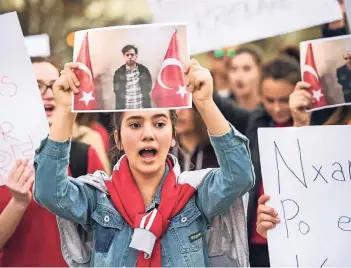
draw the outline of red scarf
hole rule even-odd
[[[161,267],[161,244],[160,239],[167,230],[171,219],[181,211],[197,190],[189,184],[177,184],[176,178],[171,161],[167,159],[169,170],[168,174],[163,184],[161,192],[161,201],[158,208],[146,213],[143,199],[135,183],[129,168],[128,160],[125,156],[120,163],[119,170],[114,170],[112,176],[112,181],[104,181],[114,205],[117,210],[129,225],[134,229],[141,229],[148,230],[156,236],[156,241],[151,256],[147,258],[143,252],[139,251],[137,262],[137,267]]]

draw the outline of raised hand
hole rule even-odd
[[[8,177],[6,184],[12,194],[14,202],[21,207],[26,208],[29,204],[32,199],[31,187],[32,187],[34,180],[34,171],[32,167],[28,167],[28,160],[24,160],[18,159],[16,162]]]
[[[204,68],[193,58],[189,63],[184,69],[186,82],[190,92],[192,92],[192,97],[193,101],[196,105],[202,102],[213,101],[213,79],[209,70]]]
[[[273,208],[270,207],[265,204],[269,199],[269,196],[265,195],[263,195],[258,199],[257,218],[256,229],[257,231],[262,237],[267,238],[267,231],[273,228],[277,225],[276,224],[280,222],[280,219],[277,217],[278,215]]]
[[[300,127],[301,126],[309,126],[310,124],[311,114],[310,112],[306,112],[306,108],[307,109],[311,107],[313,103],[313,99],[311,93],[309,93],[306,89],[310,88],[311,86],[309,83],[305,82],[298,82],[295,87],[294,91],[290,96],[289,100],[289,104],[292,116],[294,122],[294,126]]]
[[[63,108],[69,110],[71,109],[72,105],[72,92],[77,95],[79,92],[78,86],[79,88],[80,83],[76,76],[73,69],[77,69],[79,67],[77,63],[66,63],[64,68],[65,69],[60,72],[60,77],[56,81],[53,86],[53,91],[55,98],[56,104],[58,108]]]

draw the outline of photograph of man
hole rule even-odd
[[[351,51],[349,51],[344,53],[343,58],[344,56],[344,62],[345,64],[337,69],[337,73],[338,83],[342,86],[343,96],[344,94],[345,103],[347,103],[351,102]]]
[[[134,109],[151,108],[151,103],[150,92],[152,88],[152,80],[151,75],[147,67],[137,62],[138,54],[138,50],[136,46],[130,45],[126,45],[122,50],[123,57],[125,64],[115,71],[113,82],[113,85],[116,98],[116,109]]]

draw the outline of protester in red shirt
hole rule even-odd
[[[8,175],[7,185],[0,185],[0,266],[33,267],[68,267],[62,256],[60,238],[55,215],[40,206],[32,200],[30,183],[32,179],[28,172],[23,176],[24,162],[18,160],[12,173]],[[55,66],[45,59],[33,59],[33,66],[43,101],[49,125],[51,126],[53,113],[55,109],[55,105],[54,98],[51,86],[59,76],[59,72]],[[70,162],[68,174],[73,177],[77,177],[91,173],[97,170],[103,170],[103,166],[97,155],[96,151],[90,146],[73,140],[70,155]],[[26,184],[22,181],[28,181]]]

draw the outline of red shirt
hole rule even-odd
[[[252,227],[250,240],[250,244],[267,244],[267,240],[257,233],[256,228],[257,217],[257,213],[255,213],[254,216],[252,224]],[[262,181],[261,181],[258,186],[258,197],[259,197],[264,194],[263,184]],[[256,208],[257,210],[257,207]]]
[[[56,216],[36,203],[35,201],[31,201],[20,222],[15,232],[5,245],[0,255],[0,266],[33,267],[68,267],[62,256],[59,232],[57,225]],[[95,150],[91,147],[88,148],[88,173],[92,173],[98,170],[103,170],[103,166],[100,161]],[[0,186],[0,213],[7,205],[12,197],[10,190],[5,186]],[[70,175],[70,168],[68,172]]]
[[[255,213],[254,216],[251,228],[252,228],[251,231],[250,244],[267,244],[267,240],[257,233],[256,228],[257,217],[257,213]],[[264,194],[263,184],[262,181],[258,184],[257,190],[258,192],[258,197],[259,197]],[[290,122],[286,123],[280,124],[279,123],[275,123],[275,127],[291,127],[293,124]],[[257,210],[257,205],[256,208]]]
[[[3,254],[1,262],[1,265],[6,266],[18,267],[22,266],[37,266],[35,267],[54,266],[67,267],[67,265],[62,257],[60,239],[55,215],[43,208],[34,201],[31,201],[20,222],[15,232],[5,245],[3,249]],[[2,211],[8,204],[12,197],[10,190],[5,186],[0,186],[0,210]]]
[[[109,150],[110,145],[109,142],[109,134],[107,130],[106,130],[104,126],[97,122],[92,125],[92,129],[98,132],[102,138],[106,152],[110,151]]]

